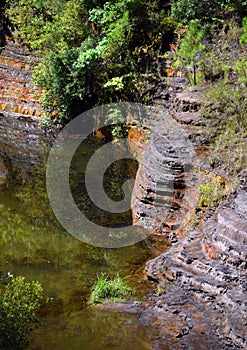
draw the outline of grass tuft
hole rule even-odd
[[[105,274],[100,275],[97,280],[92,289],[92,292],[89,299],[89,303],[91,304],[95,304],[102,303],[106,300],[115,301],[113,302],[120,301],[124,301],[128,298],[129,298],[132,293],[132,288],[127,285],[123,282],[122,277],[121,279],[118,275],[112,279],[110,279],[108,275],[107,277]]]

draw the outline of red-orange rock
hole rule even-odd
[[[1,110],[4,111],[6,106],[5,104],[1,104],[0,107]]]
[[[206,242],[204,244],[204,248],[207,254],[210,259],[214,259],[215,260],[219,258],[219,254],[218,250],[211,244]]]
[[[35,112],[34,116],[39,117],[41,116],[41,114],[40,110],[36,109]]]

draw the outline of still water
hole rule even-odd
[[[149,287],[148,282],[144,280],[143,271],[145,263],[148,259],[158,254],[157,247],[151,238],[128,247],[115,249],[108,249],[91,246],[78,240],[70,235],[59,225],[52,212],[48,203],[45,185],[44,169],[40,167],[22,181],[17,183],[15,177],[11,177],[4,183],[0,184],[0,257],[3,271],[25,276],[27,280],[39,280],[44,288],[44,295],[53,299],[49,307],[43,309],[40,314],[41,324],[31,332],[29,350],[65,350],[131,349],[152,349],[152,330],[139,322],[138,315],[114,310],[98,309],[87,304],[91,288],[98,276],[102,273],[112,276],[118,274],[134,289],[133,298],[142,300]],[[81,175],[85,169],[85,164],[94,150],[94,146],[90,144],[84,144],[79,152],[80,164],[75,160],[71,177],[71,182],[74,187],[74,197],[79,207],[101,223],[108,220],[92,207],[86,194]],[[121,197],[121,188],[117,185],[133,174],[136,165],[129,166],[125,164],[115,165],[106,174],[107,179],[106,192],[115,191],[115,198]],[[131,213],[116,219],[116,225],[120,225],[131,220]],[[76,180],[79,173],[80,181]]]

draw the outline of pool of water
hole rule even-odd
[[[53,349],[68,350],[66,349],[76,350],[80,349],[91,350],[114,349],[128,350],[131,349],[139,350],[152,349],[151,344],[152,343],[150,331],[147,327],[140,325],[137,315],[121,313],[114,311],[91,310],[85,309],[80,312],[71,313],[66,317],[57,318],[46,322],[43,326],[33,332],[33,336],[31,344],[29,348],[31,350],[37,349],[42,350]]]
[[[100,310],[87,304],[91,288],[100,273],[104,273],[110,276],[120,275],[133,289],[133,299],[143,299],[149,287],[148,282],[144,280],[143,271],[145,262],[160,251],[165,249],[165,245],[158,250],[154,241],[150,238],[131,246],[115,249],[108,249],[91,246],[78,240],[66,232],[59,224],[53,215],[47,199],[44,175],[42,167],[20,183],[16,183],[14,178],[9,178],[8,182],[0,184],[0,261],[3,271],[25,276],[27,280],[39,280],[44,288],[44,295],[53,299],[48,308],[40,309],[41,324],[31,333],[29,349],[60,350],[66,349],[74,350],[85,349],[89,350],[106,349],[151,349],[153,333],[151,329],[141,325],[138,319],[138,315],[114,310]],[[88,197],[83,195],[84,191],[83,184],[80,184],[81,191],[76,189],[78,206],[85,207],[93,217],[102,222],[101,214],[92,209],[88,203]],[[95,147],[87,143],[80,155],[80,166],[74,168],[83,173],[84,164]],[[119,177],[123,172],[122,167],[109,170],[107,176],[112,188],[117,188],[116,196],[121,196],[121,192],[117,186],[113,185],[115,176]],[[126,213],[126,217],[120,217],[120,224],[130,221],[130,213]],[[134,169],[121,165],[127,170],[127,179]],[[78,184],[71,176],[72,180],[76,183],[75,190]],[[118,220],[115,225],[120,225]]]

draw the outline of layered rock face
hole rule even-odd
[[[177,302],[177,307],[180,313],[184,307],[184,295],[191,295],[191,299],[187,301],[187,308],[190,304],[190,313],[194,306],[200,304],[203,309],[214,312],[215,318],[211,333],[218,335],[224,346],[232,346],[236,348],[247,348],[247,342],[247,196],[246,189],[242,189],[234,199],[233,198],[224,205],[220,207],[216,214],[208,220],[202,231],[192,231],[160,256],[148,262],[146,266],[146,273],[149,278],[162,283],[168,280],[173,281],[179,289],[180,298]],[[166,294],[160,296],[167,308]]]
[[[150,298],[152,305],[149,312],[163,325],[161,331],[161,338],[167,336],[164,329],[172,323],[165,320],[172,320],[174,316],[177,320],[177,325],[173,325],[173,336],[181,341],[176,345],[178,349],[193,348],[193,339],[204,339],[205,343],[196,344],[196,349],[214,349],[247,348],[247,191],[246,182],[242,181],[237,193],[229,196],[216,212],[209,211],[203,225],[179,238],[172,241],[172,246],[164,253],[147,263],[145,271],[148,278],[159,283],[157,290],[159,294]],[[208,172],[210,168],[205,153],[201,152],[207,140],[207,134],[202,131],[206,122],[200,114],[200,91],[196,92],[187,91],[176,95],[173,105],[169,112],[173,119],[178,123],[186,127],[191,141],[198,152],[197,163]],[[147,179],[154,169],[150,167],[144,169],[146,176],[140,178],[139,184],[142,188],[142,195],[138,198],[144,198],[145,192],[150,184]],[[159,219],[165,223],[169,213],[164,207],[164,214],[160,213]],[[187,203],[182,200],[181,205],[177,213],[182,213]],[[144,211],[149,217],[149,213],[144,206],[138,206]],[[166,149],[163,153],[165,163],[167,163]],[[183,192],[190,190],[187,185]],[[160,154],[160,164],[163,156]],[[154,150],[151,155],[156,156]],[[158,348],[164,343],[160,342]],[[167,147],[163,141],[163,147]]]
[[[40,141],[44,139],[44,134],[38,124],[41,117],[41,103],[40,105],[41,92],[32,85],[31,80],[31,69],[40,61],[29,53],[21,45],[8,40],[6,44],[1,50],[0,55],[0,152],[0,156],[4,161],[5,167],[10,171],[15,171],[20,172],[25,166],[30,167],[30,164],[34,164],[40,161],[43,156],[43,148]]]
[[[203,136],[200,129],[204,122],[202,117],[199,112],[200,106],[200,92],[182,93],[183,92],[176,93],[173,99],[174,93],[169,86],[166,94],[170,94],[172,103],[168,104],[162,109],[157,107],[156,118],[154,123],[152,116],[150,119],[152,134],[150,142],[147,146],[137,174],[132,199],[132,208],[134,224],[140,225],[148,228],[167,237],[172,238],[178,234],[182,234],[185,226],[188,221],[192,211],[196,204],[197,197],[196,192],[198,172],[197,168],[193,167],[195,160],[198,156],[197,152],[199,148],[203,143]],[[161,103],[158,99],[157,103]]]
[[[0,79],[1,83],[0,92],[0,110],[4,112],[5,116],[27,120],[37,120],[41,115],[41,107],[40,102],[41,94],[40,90],[34,88],[34,87],[31,83],[31,69],[39,62],[38,58],[28,53],[26,48],[18,44],[8,40],[7,43],[1,50],[0,57]]]
[[[189,164],[187,164],[185,159],[181,154],[179,150],[176,151],[171,143],[163,133],[159,132],[163,129],[165,134],[164,126],[162,123],[153,131],[150,143],[147,147],[140,166],[138,170],[133,196],[134,197],[132,206],[134,215],[134,223],[140,224],[145,227],[151,228],[154,232],[163,234],[169,236],[186,221],[186,217],[193,206],[194,201],[191,194],[194,183],[193,178],[193,172]]]

